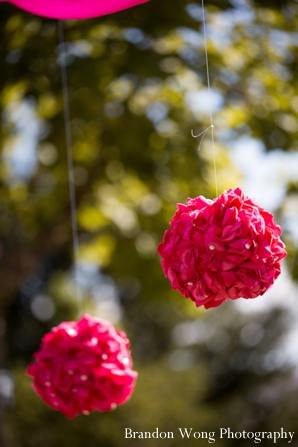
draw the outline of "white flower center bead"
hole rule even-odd
[[[72,336],[76,336],[77,335],[77,331],[74,329],[71,328],[67,330],[68,335]]]
[[[212,243],[210,246],[209,244],[209,249],[212,250],[216,249],[215,248],[215,247]]]
[[[47,381],[46,383],[45,381],[45,385],[48,387],[52,386],[51,385],[51,382]]]
[[[245,248],[248,249],[250,249],[250,244],[246,243],[248,244],[245,244]]]
[[[88,379],[87,375],[83,375],[79,378],[83,381],[86,381]]]
[[[187,284],[188,286],[192,286],[194,284],[192,282],[188,282]]]
[[[108,356],[107,354],[102,354],[102,359],[105,360],[109,357]]]
[[[124,359],[123,357],[122,363],[126,365],[129,363],[129,358],[125,357]]]

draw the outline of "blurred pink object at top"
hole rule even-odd
[[[9,0],[10,3],[24,10],[37,15],[55,19],[84,19],[111,14],[146,2],[149,0]],[[8,0],[0,0],[0,2],[6,1]]]

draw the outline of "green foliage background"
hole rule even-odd
[[[190,136],[191,129],[198,133],[210,125],[208,109],[192,110],[191,100],[197,92],[205,92],[207,84],[200,4],[185,0],[152,0],[147,4],[110,16],[83,21],[64,22],[71,121],[82,269],[81,282],[85,311],[110,319],[130,337],[135,369],[140,372],[135,393],[128,403],[111,413],[80,416],[71,421],[51,410],[35,395],[24,372],[44,333],[63,320],[78,318],[72,260],[72,243],[57,21],[33,16],[2,2],[0,12],[0,97],[2,110],[0,184],[0,232],[1,236],[0,287],[1,320],[0,393],[2,408],[0,415],[0,444],[5,447],[104,446],[113,447],[138,445],[138,440],[124,439],[124,427],[138,431],[175,431],[175,439],[141,441],[153,446],[204,445],[207,441],[181,440],[177,427],[192,427],[197,431],[217,432],[220,427],[230,427],[234,431],[278,431],[280,427],[297,432],[297,372],[294,359],[279,361],[283,337],[295,322],[289,310],[282,306],[258,313],[243,313],[232,302],[210,311],[199,309],[171,289],[161,270],[156,249],[178,203],[199,195],[215,197],[214,172],[209,134],[198,153],[198,141]],[[207,1],[208,47],[212,88],[220,95],[221,103],[214,114],[219,192],[240,184],[241,176],[230,156],[229,144],[246,135],[262,141],[268,153],[278,148],[294,154],[298,149],[297,1],[253,2]],[[297,180],[289,183],[283,204],[276,212],[276,221],[286,226],[288,209],[298,210]],[[289,253],[288,266],[294,281],[298,276],[296,236],[287,230],[282,233]],[[249,444],[253,441],[216,439],[221,446]],[[17,144],[34,157],[15,157]],[[281,304],[290,297],[280,295]],[[264,439],[262,445],[271,445],[272,441]],[[297,437],[291,445],[298,445]]]

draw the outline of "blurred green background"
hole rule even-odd
[[[0,310],[0,447],[99,447],[137,446],[140,440],[124,439],[124,427],[138,431],[175,431],[175,439],[149,439],[141,442],[151,446],[207,445],[207,440],[180,440],[178,427],[193,427],[195,431],[216,431],[216,443],[223,447],[254,443],[246,440],[218,439],[219,427],[229,427],[234,431],[297,431],[291,445],[298,446],[298,331],[297,294],[298,195],[298,1],[207,0],[206,9],[211,90],[208,96],[200,3],[186,0],[152,0],[147,4],[110,16],[82,21],[64,22],[69,94],[80,247],[80,272],[78,280],[84,299],[84,310],[96,316],[108,319],[130,337],[134,366],[139,372],[136,389],[129,402],[110,413],[80,416],[71,421],[48,408],[33,391],[24,372],[44,333],[64,320],[74,319],[78,316],[72,258],[72,241],[60,67],[62,61],[56,21],[27,14],[6,3],[0,4],[0,89],[1,111],[0,220]],[[193,303],[172,290],[161,269],[156,249],[179,202],[199,195],[216,196],[210,133],[206,136],[199,152],[199,141],[191,137],[191,128],[197,134],[209,126],[209,105],[214,113],[216,158],[219,192],[238,185],[276,215],[275,220],[281,225],[288,252],[282,275],[273,288],[262,298],[227,303],[214,310],[196,309]],[[273,441],[264,439],[261,445],[271,445]],[[289,445],[285,439],[276,445]]]

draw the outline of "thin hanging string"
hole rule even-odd
[[[198,151],[200,151],[202,143],[206,134],[210,128],[214,128],[214,126],[212,123],[211,125],[206,128],[208,129],[206,129],[199,134],[198,135],[194,135],[193,130],[191,130],[191,134],[193,138],[197,138],[201,136],[202,136],[202,137],[199,144]]]
[[[207,129],[196,136],[191,131],[192,137],[197,137],[202,135],[202,137],[199,148],[200,149],[203,140],[208,130],[211,129],[212,147],[213,158],[214,174],[215,185],[216,195],[218,198],[218,184],[217,180],[216,157],[215,151],[214,134],[214,130],[212,110],[211,103],[211,91],[210,84],[209,63],[208,59],[207,40],[206,24],[205,15],[204,0],[202,0],[202,11],[203,27],[204,41],[205,53],[206,65],[207,83],[209,99],[210,126]]]
[[[78,285],[79,266],[78,265],[78,254],[79,244],[77,220],[76,198],[75,191],[73,162],[72,151],[72,144],[70,124],[69,101],[68,87],[66,67],[66,51],[63,28],[63,20],[58,20],[59,38],[59,50],[61,73],[63,97],[64,118],[65,130],[66,148],[67,154],[68,176],[70,200],[72,232],[73,246],[74,267],[74,271],[76,294],[78,309],[78,316],[80,317],[83,312],[83,298],[81,290]]]

